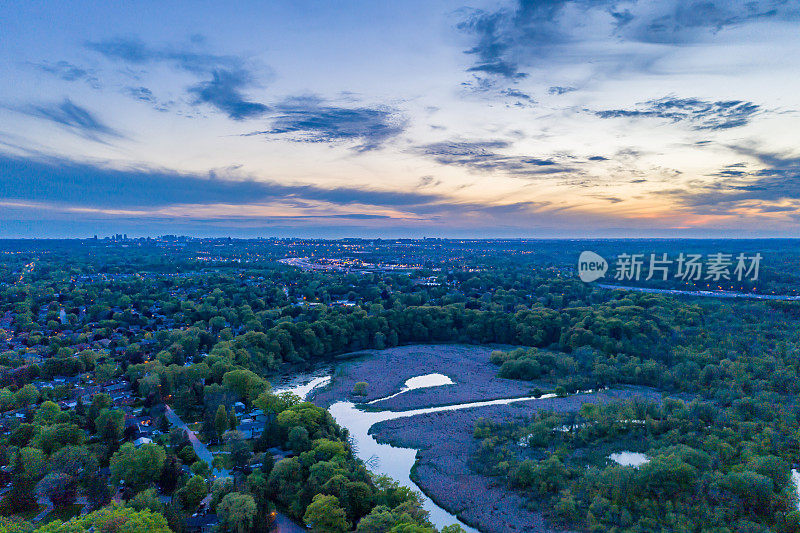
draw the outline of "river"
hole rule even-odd
[[[347,428],[354,443],[357,456],[375,473],[388,475],[402,485],[421,493],[423,500],[423,506],[430,514],[430,520],[438,528],[457,523],[468,533],[480,533],[475,529],[460,521],[457,517],[438,505],[428,498],[410,478],[410,472],[416,460],[416,450],[379,443],[368,433],[371,427],[380,422],[430,413],[513,403],[554,397],[553,393],[538,397],[518,397],[474,402],[401,411],[363,411],[350,401],[339,401],[330,406],[328,410],[340,426]],[[275,388],[274,393],[293,392],[305,400],[314,388],[327,384],[331,378],[329,372],[296,376],[290,381]],[[453,383],[449,378],[440,374],[429,374],[409,379],[401,391],[386,398],[416,389]]]
[[[704,297],[744,299],[769,300],[790,301],[800,301],[800,295],[778,295],[768,294],[746,293],[730,291],[698,291],[674,289],[662,289],[645,287],[625,286],[599,283],[597,286],[606,289],[636,291],[657,294],[682,295]]]

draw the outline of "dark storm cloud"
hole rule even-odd
[[[433,159],[443,165],[466,167],[472,170],[490,172],[500,171],[516,177],[532,178],[537,176],[563,173],[575,171],[575,169],[564,165],[560,162],[550,158],[542,158],[501,154],[500,150],[510,148],[511,142],[495,140],[493,141],[447,141],[422,145],[416,148],[415,152]]]
[[[594,112],[598,117],[605,118],[648,117],[665,119],[675,122],[685,122],[690,124],[693,129],[700,130],[720,130],[738,127],[746,125],[752,117],[759,113],[761,109],[758,105],[751,102],[736,100],[711,102],[693,98],[682,98],[667,97],[640,103],[633,109],[623,109],[603,110]]]
[[[45,72],[65,81],[73,82],[76,81],[84,81],[94,88],[99,88],[99,83],[93,71],[79,67],[66,61],[59,61],[54,63],[45,61],[38,63],[34,63],[33,66],[40,71]]]
[[[361,152],[369,151],[381,147],[383,143],[403,132],[405,128],[405,120],[396,110],[386,107],[343,107],[327,104],[317,97],[298,97],[288,99],[274,106],[275,115],[272,119],[269,130],[253,132],[247,135],[284,135],[290,140],[298,142],[326,143],[353,142],[358,143],[352,149]]]
[[[39,202],[77,207],[120,209],[155,208],[178,204],[244,204],[275,200],[314,200],[340,205],[360,204],[389,207],[412,208],[444,200],[440,195],[411,192],[395,192],[343,187],[329,189],[307,185],[288,185],[265,181],[222,179],[212,172],[206,175],[178,173],[166,170],[142,169],[111,169],[54,157],[15,157],[0,153],[0,200]]]
[[[123,137],[120,133],[104,123],[88,110],[72,102],[68,99],[64,99],[63,102],[43,105],[29,105],[15,110],[31,116],[46,120],[66,128],[88,139],[100,141],[104,138],[114,137],[118,138]]]
[[[203,53],[180,48],[160,48],[150,47],[139,39],[116,38],[87,44],[87,48],[99,53],[109,59],[135,65],[144,65],[158,63],[165,63],[205,79],[190,87],[189,91],[197,104],[207,104],[224,113],[234,120],[241,120],[262,115],[268,110],[267,106],[261,103],[249,100],[242,92],[253,85],[255,77],[250,66],[241,57]]]
[[[649,42],[676,45],[688,44],[712,37],[715,32],[727,27],[766,19],[799,20],[800,11],[798,0],[754,0],[750,1],[710,0],[689,1],[685,0],[655,0],[636,2],[617,0],[518,0],[494,11],[474,10],[457,22],[457,28],[471,37],[472,42],[466,53],[476,58],[467,71],[491,77],[514,79],[526,77],[524,68],[541,63],[565,47],[590,40]],[[571,87],[553,87],[551,94],[562,94],[561,89],[571,90]],[[638,64],[629,58],[624,61],[630,66]]]

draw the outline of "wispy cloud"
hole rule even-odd
[[[119,132],[104,123],[91,112],[68,99],[64,99],[63,102],[43,105],[30,105],[15,109],[25,114],[52,122],[88,139],[99,141],[110,137],[119,138],[123,137]]]
[[[569,86],[552,86],[548,88],[548,93],[552,95],[561,95],[576,91],[577,88]]]
[[[36,69],[54,76],[65,81],[71,82],[78,81],[84,81],[94,88],[99,88],[100,84],[94,71],[80,67],[66,61],[62,61],[52,62],[45,61],[32,64]]]
[[[139,39],[127,38],[116,38],[107,40],[87,43],[86,47],[110,59],[134,65],[142,65],[164,63],[193,74],[204,79],[188,89],[196,104],[207,104],[224,113],[231,119],[240,120],[256,117],[264,114],[268,109],[267,105],[248,99],[244,94],[245,90],[255,85],[255,77],[249,64],[241,57],[198,52],[190,49],[169,47],[158,48],[149,46]]]
[[[167,111],[172,107],[173,103],[172,101],[164,102],[157,98],[150,89],[144,86],[129,86],[123,88],[122,92],[132,98],[149,104],[159,111]]]
[[[354,144],[353,149],[360,152],[378,149],[387,141],[403,132],[405,128],[405,119],[397,110],[383,106],[368,107],[364,106],[345,107],[328,104],[318,97],[307,96],[286,99],[274,106],[275,115],[271,120],[271,129],[253,132],[247,135],[280,135],[296,142],[329,143],[349,142]]]
[[[511,148],[511,143],[501,140],[477,141],[462,141],[458,140],[434,143],[418,146],[414,151],[419,154],[429,157],[441,164],[459,166],[482,172],[502,172],[515,177],[532,178],[539,176],[576,172],[578,170],[556,159],[514,155],[506,155],[500,151]]]
[[[618,109],[595,111],[596,115],[601,118],[628,118],[647,117],[664,119],[674,122],[687,122],[695,130],[721,130],[744,126],[756,115],[761,111],[760,105],[740,100],[718,101],[713,102],[692,98],[684,98],[666,97],[639,103],[635,109]]]

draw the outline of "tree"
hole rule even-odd
[[[0,391],[0,411],[5,411],[15,407],[16,404],[14,394],[7,388],[2,388]]]
[[[150,488],[136,494],[134,498],[129,501],[129,505],[138,511],[141,511],[147,509],[155,513],[163,513],[164,507],[159,499],[158,492],[155,488]]]
[[[93,395],[91,403],[88,409],[87,415],[90,421],[94,422],[95,420],[103,409],[110,409],[114,403],[109,395],[104,393],[102,393]]]
[[[23,510],[35,506],[35,486],[46,470],[45,454],[40,450],[35,448],[26,447],[19,450],[15,455],[12,464],[12,482],[9,497],[14,511]]]
[[[362,382],[356,382],[354,385],[353,392],[355,395],[362,396],[366,396],[367,392],[368,385],[367,382],[360,381]]]
[[[262,393],[270,389],[269,383],[252,371],[244,369],[237,369],[224,374],[223,379],[223,385],[237,393],[244,403],[251,405],[254,400]]]
[[[118,442],[122,437],[125,429],[124,414],[120,409],[103,409],[95,420],[95,427],[98,434],[106,443],[111,444]]]
[[[397,519],[388,507],[384,505],[380,505],[373,508],[370,513],[365,516],[358,522],[357,533],[383,533],[388,532],[391,527],[396,524]]]
[[[168,454],[161,472],[158,483],[162,491],[166,493],[170,493],[175,490],[178,481],[181,476],[181,463],[173,453]]]
[[[123,481],[132,490],[137,491],[145,488],[159,479],[166,456],[164,449],[156,444],[148,443],[137,449],[130,443],[126,443],[111,457],[110,466],[112,481],[116,483]]]
[[[96,473],[98,467],[97,458],[89,452],[85,446],[68,445],[61,448],[51,456],[48,462],[49,469],[54,472],[61,472],[75,476],[81,481]]]
[[[303,519],[307,526],[315,533],[343,533],[349,530],[349,525],[346,518],[345,510],[340,505],[337,497],[320,494],[316,494],[304,513]]]
[[[435,533],[434,529],[430,527],[422,526],[417,524],[404,522],[395,526],[390,529],[388,533]]]
[[[217,478],[213,483],[211,491],[212,493],[211,509],[214,511],[225,496],[234,491],[234,486],[233,479],[230,477]]]
[[[349,517],[354,523],[359,518],[368,513],[374,505],[374,498],[373,489],[366,483],[360,481],[358,482],[349,482],[345,487],[346,501],[345,501]]]
[[[103,383],[108,381],[112,379],[116,370],[116,365],[108,364],[100,364],[95,367],[95,377],[98,382]]]
[[[191,472],[197,476],[204,477],[204,478],[210,476],[212,472],[210,467],[206,461],[200,460],[196,460],[190,467]]]
[[[33,384],[28,383],[17,391],[15,394],[15,401],[17,406],[24,407],[34,403],[39,399],[39,391]]]
[[[300,453],[309,449],[311,444],[308,431],[303,426],[295,426],[290,429],[287,440],[287,446],[296,453]]]
[[[80,427],[74,424],[56,424],[43,427],[33,440],[34,444],[40,448],[46,454],[51,454],[65,445],[83,445],[85,438],[85,433]]]
[[[207,494],[207,487],[205,479],[202,477],[195,474],[179,492],[179,497],[184,508],[188,510],[195,509],[200,502]]]
[[[258,511],[258,521],[265,520],[270,511],[274,510],[274,506],[269,500],[267,481],[263,474],[259,471],[255,471],[247,477],[247,492],[251,494],[256,502]]]
[[[31,533],[35,530],[32,524],[17,517],[0,517],[0,533]]]
[[[111,491],[108,484],[108,479],[96,471],[92,471],[83,482],[84,486],[84,492],[89,502],[91,508],[97,509],[108,503],[111,499]]]
[[[41,425],[47,425],[54,424],[61,413],[62,412],[59,406],[55,403],[51,401],[46,401],[39,406],[34,417],[34,423]]]
[[[54,507],[62,507],[70,505],[75,502],[78,485],[77,480],[74,476],[61,472],[51,472],[43,477],[37,485],[37,492],[51,501]]]
[[[465,531],[460,525],[456,524],[452,524],[444,527],[441,529],[441,533],[466,533]]]
[[[217,333],[224,329],[226,324],[225,318],[221,316],[216,316],[209,319],[209,326],[211,330],[215,333]]]
[[[225,405],[219,405],[216,412],[214,420],[214,428],[218,441],[222,439],[222,436],[229,426],[229,422],[228,415],[224,406]]]
[[[36,533],[82,533],[88,531],[130,533],[172,533],[164,516],[146,509],[139,511],[132,508],[116,504],[109,506],[84,516],[74,518],[67,522],[56,520],[37,529]]]
[[[233,409],[232,408],[229,412],[228,419],[228,426],[230,430],[235,430],[238,425],[238,420],[235,413]]]
[[[220,524],[228,531],[234,533],[247,533],[252,527],[257,510],[254,498],[248,494],[236,492],[231,492],[223,497],[217,508],[217,513],[220,519]]]
[[[233,466],[241,468],[247,465],[250,459],[252,452],[250,447],[246,440],[243,439],[241,433],[234,431],[229,433],[226,440],[226,444]]]

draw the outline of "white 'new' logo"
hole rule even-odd
[[[603,257],[591,251],[584,251],[579,255],[578,266],[578,270],[579,278],[584,282],[592,282],[604,276],[608,269],[608,263]]]

